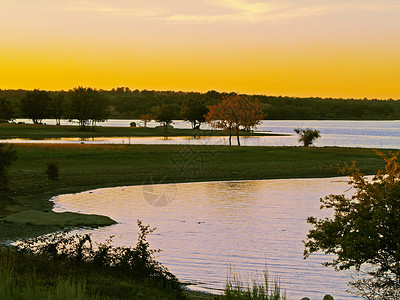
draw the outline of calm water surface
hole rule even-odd
[[[297,138],[293,131],[294,128],[300,127],[305,128],[307,127],[320,130],[321,134],[321,138],[316,141],[315,145],[320,147],[327,146],[355,147],[378,148],[400,148],[400,121],[304,121],[300,120],[286,121],[271,121],[265,120],[257,127],[257,131],[290,134],[292,136],[283,136],[257,137],[241,138],[242,145],[247,146],[292,146],[299,145]],[[103,138],[75,139],[54,139],[40,140],[10,139],[1,141],[12,143],[28,142],[43,143],[79,143],[104,144],[201,144],[228,145],[228,137],[205,137],[198,139],[183,137],[174,137],[167,140],[155,137],[147,138],[137,138],[119,137],[117,138]],[[131,120],[110,120],[101,124],[101,126],[122,127],[129,127]],[[175,120],[172,125],[176,128],[190,128],[190,123],[179,120]],[[43,120],[48,124],[55,124],[55,120]],[[151,122],[148,127],[155,127],[157,123]],[[202,125],[202,129],[209,129],[208,125]],[[16,121],[30,121],[25,119],[20,119]],[[236,139],[233,137],[233,144],[236,144]],[[63,125],[72,124],[64,121]],[[139,124],[140,120],[134,120]]]
[[[138,230],[135,220],[139,219],[157,229],[149,238],[151,248],[164,250],[159,254],[158,259],[183,281],[194,283],[191,287],[197,289],[217,292],[223,289],[230,264],[246,281],[256,274],[261,275],[266,263],[271,275],[278,274],[290,300],[305,297],[312,299],[321,299],[327,293],[331,294],[337,299],[355,299],[345,292],[350,275],[321,266],[321,263],[329,258],[322,254],[316,254],[303,261],[303,241],[310,227],[305,221],[308,216],[323,217],[330,213],[326,211],[319,211],[319,198],[329,194],[343,194],[348,187],[345,178],[318,179],[266,180],[254,181],[192,183],[109,188],[54,197],[55,211],[72,211],[108,215],[119,223],[105,228],[90,230],[95,240],[103,242],[111,235],[115,235],[114,241],[116,245],[135,246]]]

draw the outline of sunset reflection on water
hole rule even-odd
[[[96,241],[103,241],[111,235],[115,235],[114,242],[119,245],[135,246],[138,231],[135,220],[139,219],[157,229],[149,238],[151,248],[164,250],[159,254],[159,260],[183,281],[194,283],[190,288],[217,291],[224,287],[229,265],[239,272],[246,281],[249,275],[261,274],[266,263],[271,274],[277,274],[290,299],[299,299],[306,296],[316,300],[328,293],[338,299],[352,298],[345,292],[350,276],[343,273],[338,273],[320,264],[328,258],[321,254],[314,255],[309,259],[303,260],[303,241],[310,226],[305,222],[308,216],[325,217],[328,212],[319,210],[319,199],[329,194],[343,194],[347,187],[345,178],[326,178],[324,179],[300,179],[194,183],[159,185],[153,185],[153,191],[155,196],[174,190],[174,194],[166,206],[155,206],[146,200],[143,186],[122,187],[102,189],[75,194],[61,195],[54,199],[56,211],[70,211],[108,215],[119,223],[109,227],[91,230]]]

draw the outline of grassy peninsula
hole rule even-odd
[[[24,124],[0,123],[0,138],[3,139],[22,138],[27,139],[74,138],[111,137],[165,137],[164,127],[149,128],[139,127],[95,127],[95,129],[87,128],[87,130],[83,130],[78,126],[62,126],[35,124]],[[227,136],[222,130],[205,130],[183,129],[174,129],[168,129],[168,136],[185,136],[189,137],[194,136]],[[277,136],[282,134],[265,133],[257,132],[252,132],[241,131],[240,136]]]

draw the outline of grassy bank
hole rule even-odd
[[[12,200],[0,202],[0,217],[5,217],[23,211],[50,211],[52,206],[48,199],[54,195],[82,191],[102,187],[156,183],[202,181],[324,177],[337,176],[338,172],[337,164],[356,161],[361,170],[367,174],[372,174],[384,166],[384,161],[369,149],[339,148],[266,147],[193,146],[167,145],[85,145],[20,144],[14,146],[18,153],[18,159],[9,170],[10,187]],[[38,258],[15,257],[7,255],[15,260],[12,265],[20,265],[21,269],[28,270],[23,276],[27,276],[26,281],[32,283],[26,293],[34,293],[38,291],[29,289],[38,286],[50,287],[38,292],[53,294],[52,286],[64,293],[69,292],[79,294],[83,290],[93,291],[92,295],[95,299],[100,287],[113,286],[109,293],[105,290],[102,295],[120,296],[114,293],[121,288],[113,285],[117,278],[127,290],[142,291],[144,295],[152,295],[154,287],[153,283],[136,285],[127,278],[120,278],[115,274],[105,273],[99,277],[98,272],[87,268],[77,269],[73,278],[65,274],[66,270],[70,270],[71,266],[59,266],[43,262]],[[35,236],[60,229],[60,226],[52,224],[32,224],[31,219],[24,223],[0,222],[0,240],[12,239]],[[59,167],[59,180],[53,181],[48,179],[45,173],[47,166],[51,162]],[[49,270],[49,274],[59,274],[55,276],[38,277],[28,267]],[[198,293],[188,293],[188,299],[214,299],[214,296]],[[10,274],[22,273],[4,269],[5,273],[0,275],[10,279]],[[7,282],[12,287],[15,282]],[[162,297],[168,298],[169,293]],[[9,286],[3,285],[4,290]],[[161,293],[162,289],[155,292]],[[22,293],[27,291],[17,290]]]
[[[0,123],[0,139],[20,138],[37,139],[60,138],[69,138],[76,137],[80,138],[103,137],[164,137],[164,129],[159,127],[155,128],[133,127],[96,127],[93,129],[82,130],[77,126],[62,126],[48,125],[18,124]],[[225,136],[226,134],[220,130],[204,130],[182,129],[168,129],[168,136]],[[240,136],[255,136],[276,135],[278,134],[262,133],[257,133],[241,132]]]
[[[0,207],[0,215],[7,215],[25,210],[51,211],[53,205],[48,200],[55,195],[76,192],[103,187],[157,183],[226,180],[264,179],[322,177],[338,176],[337,163],[356,161],[361,170],[367,174],[371,174],[384,165],[384,161],[369,149],[278,147],[239,147],[217,146],[143,145],[67,145],[21,144],[14,146],[18,153],[18,159],[11,167],[9,171],[10,186],[13,203],[2,201]],[[24,236],[32,236],[55,230],[59,228],[53,224],[43,225],[21,224],[17,226],[11,223],[0,222],[0,240],[9,239]],[[59,169],[59,180],[53,181],[47,178],[45,172],[48,162],[55,162]]]

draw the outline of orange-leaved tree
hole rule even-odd
[[[206,116],[206,122],[216,129],[221,129],[229,133],[229,145],[231,145],[232,132],[236,133],[238,145],[240,146],[239,131],[241,127],[246,130],[249,131],[259,124],[264,115],[261,109],[261,105],[257,99],[252,99],[251,97],[243,95],[238,95],[234,94],[223,98],[221,102],[213,106],[209,106],[209,112]]]
[[[147,122],[150,122],[153,118],[151,113],[146,113],[148,114],[144,114],[140,115],[141,122],[142,120],[144,124],[145,129],[147,126]]]

